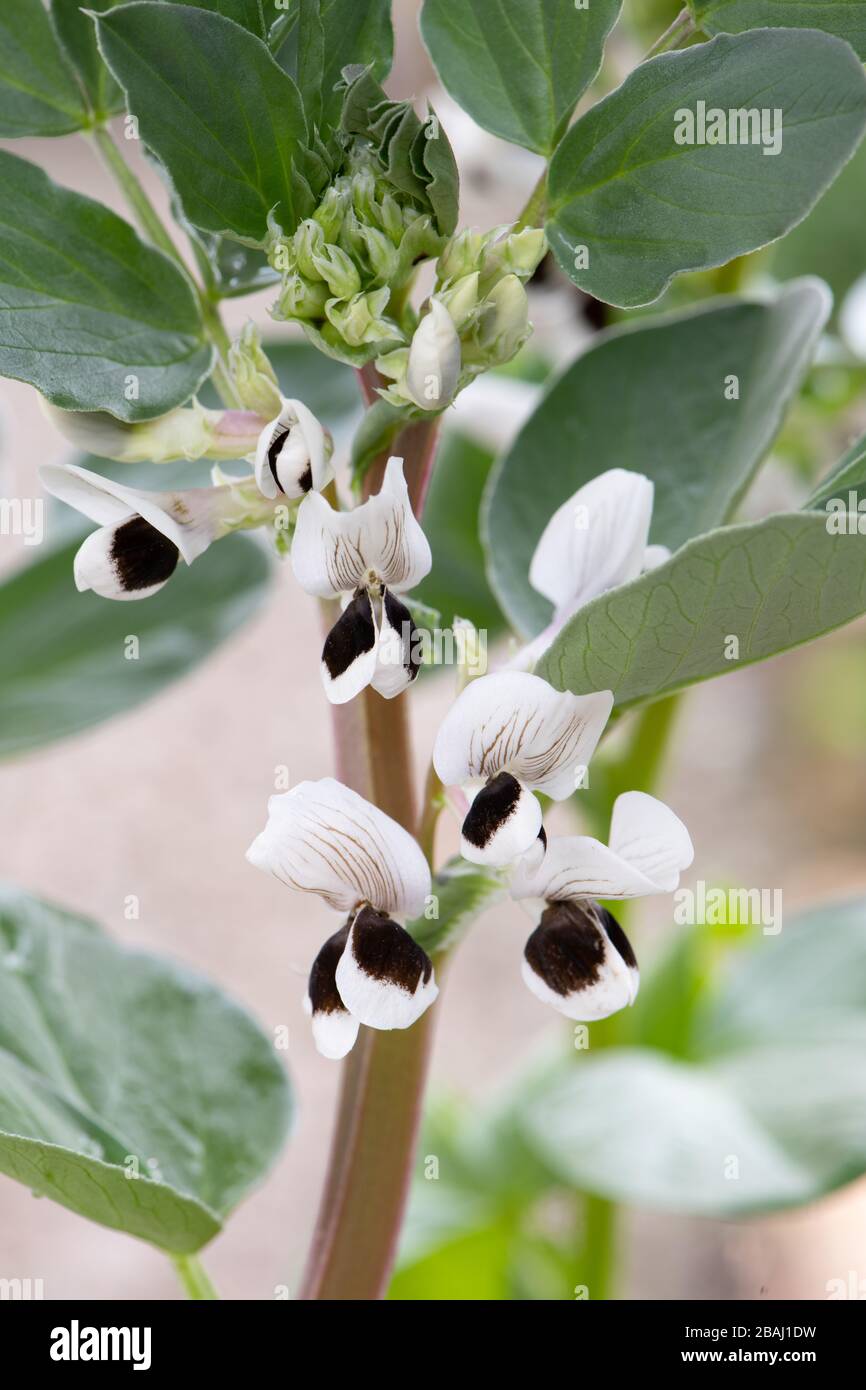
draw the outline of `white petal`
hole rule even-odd
[[[574,910],[567,904],[546,910],[539,926],[529,939],[522,964],[522,976],[526,985],[537,998],[572,1020],[590,1022],[605,1018],[634,1002],[639,988],[639,974],[632,950],[622,930],[610,914],[594,904]]]
[[[678,885],[680,873],[692,863],[694,856],[692,841],[684,824],[663,802],[645,793],[633,791],[619,795],[614,804],[609,837],[611,851],[652,882],[656,892],[674,891]]]
[[[374,689],[386,699],[394,698],[403,692],[417,677],[420,667],[419,655],[416,649],[417,631],[413,624],[410,611],[386,589],[381,604],[380,631],[377,649],[375,670],[371,682]]]
[[[266,426],[259,437],[255,455],[255,477],[260,490],[267,498],[276,498],[279,491],[289,498],[299,498],[311,490],[320,491],[327,481],[331,472],[327,457],[325,434],[320,422],[300,400],[284,399],[280,414]]]
[[[359,1022],[348,1013],[339,994],[336,983],[336,968],[345,949],[349,930],[347,924],[327,940],[319,951],[311,969],[304,1007],[311,1020],[315,1044],[320,1054],[335,1060],[342,1058],[351,1050],[358,1035]]]
[[[327,697],[332,704],[338,705],[346,703],[355,697],[372,682],[377,666],[378,635],[373,604],[366,590],[360,590],[348,604],[330,632],[324,644],[321,667],[322,680]]]
[[[333,778],[298,783],[291,791],[269,798],[268,822],[247,851],[247,859],[256,866],[270,872],[290,887],[319,895],[338,911],[350,912],[364,901],[387,913],[406,918],[419,916],[431,891],[430,871],[423,854],[412,836],[386,814]]]
[[[672,553],[670,549],[663,545],[648,545],[644,553],[641,569],[643,573],[649,572],[664,563],[670,558]]]
[[[432,560],[429,545],[411,510],[401,459],[390,458],[380,492],[352,511],[337,512],[317,493],[310,493],[300,505],[292,547],[292,563],[295,576],[306,592],[321,598],[354,591],[371,571],[386,587],[399,591],[411,589],[430,571]]]
[[[529,570],[531,585],[551,601],[556,609],[571,614],[598,595],[636,577],[641,572],[650,524],[654,491],[652,482],[643,475],[616,468],[596,477],[578,491],[553,514],[538,543]]]
[[[102,597],[120,600],[135,600],[147,597],[158,591],[170,578],[178,562],[179,554],[176,546],[139,517],[133,515],[114,526],[103,526],[88,536],[79,548],[74,559],[73,570],[76,587],[80,591],[92,590]]]
[[[478,792],[463,823],[460,845],[461,855],[470,862],[500,867],[510,864],[536,846],[542,826],[542,810],[537,798],[508,773],[500,773]]]
[[[363,909],[356,918],[349,933],[348,943],[336,969],[337,988],[350,1013],[366,1026],[384,1030],[408,1028],[424,1013],[438,995],[438,988],[429,958],[404,929],[369,909]]]
[[[422,318],[411,341],[405,384],[411,398],[421,409],[430,411],[442,409],[449,403],[456,391],[461,363],[461,349],[460,340],[452,318],[444,304],[434,298],[430,300],[429,312]]]
[[[223,506],[229,501],[230,488],[202,488],[162,492],[152,492],[132,488],[79,466],[49,464],[40,468],[40,479],[48,492],[102,525],[110,525],[136,514],[140,516],[175,545],[186,562],[191,564],[221,532]]]
[[[598,840],[583,836],[551,837],[542,863],[533,869],[530,861],[522,861],[515,870],[509,887],[514,899],[533,898],[557,901],[600,898],[619,899],[646,895],[664,891],[639,870]]]
[[[610,715],[614,697],[607,691],[580,696],[557,691],[541,678],[528,673],[507,671],[484,676],[472,681],[459,696],[437,732],[433,755],[435,769],[445,785],[459,785],[476,778],[486,779],[503,770],[511,773],[523,784],[561,801],[576,789]]]

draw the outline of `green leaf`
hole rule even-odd
[[[80,540],[43,555],[0,585],[0,646],[6,655],[0,675],[0,758],[22,753],[89,727],[139,705],[193,668],[248,619],[265,595],[269,568],[265,554],[252,539],[240,536],[223,539],[190,567],[181,565],[165,589],[135,606],[133,617],[129,605],[75,591],[72,564]],[[131,630],[139,639],[139,658],[132,661],[125,658],[125,641]]]
[[[861,0],[688,0],[696,26],[708,34],[737,33],[756,28],[803,28],[821,30],[836,35],[848,42],[861,59],[866,59],[866,14]]]
[[[777,279],[789,279],[806,273],[820,276],[831,288],[837,314],[849,289],[864,271],[863,228],[866,223],[866,141],[861,143],[854,155],[816,206],[801,224],[774,246],[772,254],[772,272]]]
[[[56,136],[82,129],[89,122],[79,86],[62,50],[50,18],[41,0],[17,0],[14,5],[4,5],[0,14],[0,137]]]
[[[550,517],[583,483],[615,466],[646,474],[655,485],[651,541],[673,548],[728,519],[768,449],[809,364],[830,307],[821,282],[803,280],[760,302],[723,298],[684,313],[650,319],[606,333],[554,383],[492,476],[486,495],[483,524],[493,586],[513,625],[531,635],[543,629],[552,616],[549,602],[530,587],[528,575],[533,552]],[[727,399],[730,374],[738,376],[738,399]]]
[[[576,122],[559,145],[550,167],[548,237],[562,269],[586,292],[617,306],[633,306],[655,300],[676,273],[719,265],[777,239],[801,221],[853,153],[866,126],[866,73],[849,47],[837,38],[812,31],[758,30],[734,37],[722,36],[682,52],[664,54],[640,65],[618,89]],[[676,112],[696,112],[698,100],[711,109],[781,112],[781,149],[769,156],[761,144],[677,144],[674,133],[685,128]]]
[[[283,1144],[290,1112],[289,1086],[271,1045],[246,1012],[201,977],[177,964],[114,944],[91,922],[7,888],[0,890],[0,1171],[81,1215],[177,1254],[194,1252],[217,1234],[230,1211],[263,1176]]]
[[[382,82],[390,72],[393,56],[393,37],[390,0],[308,0],[292,0],[288,12],[274,27],[272,47],[279,50],[280,65],[295,79],[302,91],[310,79],[299,62],[306,46],[301,43],[301,32],[306,25],[320,32],[322,65],[319,86],[320,105],[316,118],[321,128],[326,130],[338,126],[342,105],[342,93],[336,89],[344,67],[356,64],[372,68],[373,77]]]
[[[123,93],[109,72],[98,51],[95,24],[85,9],[101,13],[123,0],[90,0],[83,8],[80,0],[49,0],[51,18],[67,57],[73,66],[83,87],[95,120],[101,120],[124,109]]]
[[[178,0],[179,3],[219,14],[241,26],[260,39],[267,39],[267,26],[264,15],[264,5],[272,6],[273,0]]]
[[[0,154],[0,373],[32,384],[57,406],[75,410],[104,410],[125,421],[156,418],[189,398],[210,371],[214,351],[206,342],[193,290],[185,275],[158,250],[145,245],[127,223],[98,203],[56,185],[37,167],[6,152]]]
[[[306,178],[307,128],[299,92],[260,40],[225,17],[189,6],[139,1],[108,12],[97,21],[101,52],[126,93],[130,111],[138,117],[142,137],[165,166],[187,218],[196,227],[262,245],[266,238],[269,211],[288,233],[313,206],[313,192]]]
[[[553,151],[580,96],[595,77],[601,65],[605,41],[618,16],[622,0],[593,0],[587,8],[579,9],[572,0],[425,0],[421,18],[422,37],[445,88],[477,123],[495,135],[547,156]]]
[[[437,901],[437,917],[429,919],[421,917],[407,924],[407,930],[429,955],[435,955],[453,947],[462,937],[474,918],[505,896],[506,889],[500,877],[491,871],[482,869],[458,857],[449,861],[433,878],[433,893]]]
[[[455,616],[467,619],[491,637],[503,629],[503,618],[486,576],[484,553],[478,533],[478,520],[482,495],[493,465],[493,455],[473,441],[448,428],[437,459],[424,509],[424,529],[430,543],[433,560],[432,572],[416,589],[417,596],[438,610],[448,624]]]
[[[842,459],[817,486],[804,506],[811,510],[824,510],[826,502],[830,499],[840,499],[849,507],[849,492],[856,493],[858,502],[866,489],[866,437],[861,437],[855,441]]]
[[[829,632],[866,611],[866,535],[829,534],[824,514],[804,512],[776,515],[757,522],[723,528],[693,540],[660,567],[588,604],[570,621],[538,663],[537,672],[559,688],[578,692],[613,689],[618,707],[629,706],[763,660]],[[738,638],[738,658],[726,654],[730,636]]]

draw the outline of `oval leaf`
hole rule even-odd
[[[601,65],[605,41],[618,16],[622,0],[592,0],[592,4],[580,9],[573,0],[425,0],[421,18],[422,37],[444,86],[477,123],[497,136],[545,155],[553,151],[581,94],[595,77]]]
[[[197,1250],[219,1232],[224,1218],[266,1171],[283,1144],[291,1102],[287,1082],[270,1043],[246,1013],[206,981],[180,965],[114,944],[94,924],[10,889],[0,890],[0,1171],[83,1216],[180,1254]]]
[[[640,322],[604,335],[560,377],[542,401],[494,473],[485,502],[484,525],[492,585],[516,628],[532,636],[550,621],[551,605],[529,585],[528,573],[534,549],[549,518],[582,484],[615,466],[646,474],[656,486],[651,541],[673,548],[725,521],[748,485],[781,424],[785,409],[799,386],[829,312],[829,297],[820,282],[803,280],[761,303],[736,299],[718,300],[688,312]],[[732,397],[731,374],[735,377],[736,395]]]
[[[591,602],[570,621],[538,663],[537,672],[557,687],[580,693],[611,688],[620,707],[652,699],[767,658],[822,635],[866,612],[866,535],[856,534],[857,514],[850,517],[854,534],[831,534],[824,514],[803,512],[777,515],[758,522],[723,528],[693,540],[659,568]],[[735,656],[728,642],[732,636],[739,642]]]
[[[134,708],[189,671],[248,618],[264,597],[269,567],[264,551],[250,538],[238,536],[224,539],[189,567],[181,565],[163,591],[135,605],[134,631],[139,640],[139,659],[125,660],[125,643],[131,624],[129,604],[103,599],[90,592],[76,592],[71,564],[80,540],[43,556],[0,586],[0,646],[6,655],[0,675],[0,757],[7,757],[75,733],[123,711]]]
[[[192,287],[183,273],[160,252],[144,244],[129,225],[102,205],[54,184],[38,167],[0,150],[0,370],[0,374],[31,383],[56,405],[69,410],[104,410],[124,421],[156,418],[189,398],[209,373],[214,350],[206,343]]]
[[[689,0],[689,5],[697,26],[707,34],[736,33],[758,28],[804,28],[820,30],[836,35],[849,43],[861,59],[866,58],[866,11],[861,0]]]
[[[88,115],[79,86],[62,50],[50,18],[41,0],[16,0],[15,4],[4,5],[0,17],[0,137],[56,136],[82,129],[88,122]]]
[[[290,233],[307,210],[308,190],[301,167],[306,154],[307,126],[298,89],[260,40],[224,16],[182,4],[157,4],[141,0],[104,13],[97,21],[100,50],[126,94],[130,111],[138,117],[142,137],[166,167],[186,216],[193,225],[206,231],[231,234],[254,243],[264,243],[271,209],[284,230]]]
[[[654,301],[676,273],[719,265],[779,238],[803,218],[854,151],[866,125],[866,74],[849,46],[834,37],[812,31],[760,30],[733,37],[722,36],[686,51],[664,54],[639,66],[620,87],[574,124],[558,148],[550,167],[548,235],[560,265],[586,293],[621,307]],[[728,113],[752,112],[749,139],[767,121],[766,143],[677,143],[677,136],[701,139],[700,112],[722,111],[728,138]],[[775,113],[779,146],[772,154]]]

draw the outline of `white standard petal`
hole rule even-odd
[[[406,387],[413,401],[423,410],[432,411],[443,409],[453,397],[457,388],[461,362],[461,344],[453,319],[444,304],[434,298],[430,300],[429,311],[421,320],[410,345],[406,378]]]
[[[504,867],[524,855],[536,845],[542,828],[542,810],[537,798],[508,773],[502,772],[494,777],[477,793],[463,822],[460,845],[461,855],[470,862],[498,867]]]
[[[174,572],[179,559],[179,549],[160,532],[140,517],[133,515],[113,526],[102,526],[87,537],[77,551],[73,565],[74,580],[78,591],[92,590],[101,597],[119,600],[135,600],[148,597],[162,588]]]
[[[413,837],[385,813],[333,778],[300,783],[288,792],[269,798],[267,824],[246,852],[248,860],[294,889],[319,895],[335,909],[351,913],[361,902],[404,919],[419,916],[431,891],[430,871],[426,859]]]
[[[523,860],[517,866],[511,879],[510,892],[515,899],[544,899],[548,901],[565,901],[596,898],[619,899],[648,895],[664,891],[640,870],[600,841],[586,836],[551,837],[543,861],[533,868],[532,861]]]
[[[372,575],[390,589],[403,592],[415,586],[431,570],[432,558],[428,542],[411,509],[401,458],[390,458],[380,492],[352,511],[336,512],[318,493],[310,493],[300,505],[292,547],[292,563],[295,576],[304,591],[321,598],[354,591]]]
[[[557,904],[546,910],[539,926],[526,943],[521,974],[526,985],[537,998],[572,1020],[590,1022],[605,1018],[634,1002],[639,988],[639,974],[636,960],[628,939],[612,915],[596,904]]]
[[[654,488],[652,482],[643,475],[615,468],[600,475],[582,487],[554,513],[541,536],[530,564],[529,579],[533,587],[551,601],[558,612],[571,614],[602,593],[639,576],[643,564],[651,518]]]
[[[672,891],[677,888],[681,872],[690,866],[694,857],[693,844],[685,825],[668,806],[653,796],[637,791],[620,794],[614,803],[609,838],[610,850],[652,882],[656,892]]]
[[[132,488],[92,471],[73,465],[50,465],[40,468],[40,479],[48,492],[101,525],[110,525],[136,514],[175,545],[186,562],[191,564],[223,531],[223,513],[231,498],[231,487],[201,488],[161,492],[153,492]]]
[[[325,433],[319,421],[302,401],[284,398],[280,414],[266,426],[259,437],[255,454],[255,474],[258,487],[265,497],[275,499],[280,492],[289,498],[298,498],[313,490],[319,492],[328,480],[331,471],[328,463]]]
[[[458,697],[439,729],[433,751],[434,766],[444,785],[455,786],[480,778],[486,780],[505,770],[530,788],[543,792],[558,801],[567,797],[585,780],[584,773],[610,714],[614,698],[609,690],[580,696],[558,691],[541,678],[525,672],[506,671],[484,676],[472,681]]]
[[[336,984],[340,995],[349,1012],[366,1026],[383,1030],[408,1028],[425,1012],[439,994],[430,958],[404,929],[374,909],[364,908],[357,915],[350,929],[347,944],[336,968]]]

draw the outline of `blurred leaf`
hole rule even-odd
[[[246,1013],[207,982],[180,965],[114,944],[92,923],[12,889],[0,891],[0,1171],[83,1216],[176,1253],[194,1252],[217,1234],[230,1211],[263,1176],[284,1142],[290,1111],[290,1092],[270,1042]]]
[[[265,340],[264,347],[274,367],[284,394],[302,400],[327,428],[332,428],[361,412],[361,399],[354,372],[343,364],[318,352],[304,340],[290,341],[282,340]]]
[[[262,42],[230,19],[192,6],[138,2],[108,11],[97,21],[100,48],[114,76],[126,92],[129,109],[139,120],[141,135],[166,168],[186,216],[198,228],[259,244],[265,242],[270,211],[288,234],[312,208],[312,194],[304,175],[307,152],[307,127],[300,96],[291,78],[279,68]]]
[[[479,445],[449,429],[445,434],[435,467],[423,515],[424,529],[432,549],[433,565],[431,574],[414,590],[418,597],[439,611],[447,623],[455,616],[467,619],[491,636],[501,631],[504,622],[486,577],[484,553],[479,536],[479,513],[483,492],[493,464],[493,456]]]
[[[437,900],[438,916],[432,920],[422,916],[407,924],[407,929],[430,956],[448,949],[457,943],[473,919],[505,895],[505,886],[498,875],[457,857],[451,860],[433,876],[433,892]]]
[[[88,114],[82,100],[80,88],[62,50],[50,18],[41,0],[15,0],[15,4],[4,5],[0,15],[0,137],[57,136],[82,129],[88,122]]]
[[[634,470],[651,478],[655,488],[651,541],[673,548],[726,520],[747,488],[781,424],[787,406],[802,381],[830,307],[821,282],[803,279],[761,303],[734,298],[717,300],[688,311],[614,330],[604,335],[553,384],[491,477],[485,498],[484,529],[492,583],[506,612],[517,628],[530,634],[542,630],[551,618],[551,604],[530,586],[528,575],[533,552],[550,517],[581,485],[614,466]],[[738,399],[726,399],[726,384],[731,373],[738,378]]]
[[[861,143],[851,159],[806,219],[772,249],[772,271],[779,279],[789,279],[805,273],[818,275],[830,285],[837,315],[847,291],[864,271],[863,227],[866,223],[866,143]]]
[[[264,551],[249,537],[233,536],[220,541],[189,567],[182,565],[162,591],[135,605],[103,599],[91,592],[77,593],[73,578],[73,558],[80,540],[44,554],[0,585],[0,646],[6,655],[0,679],[0,758],[20,753],[80,731],[140,704],[192,669],[251,616],[265,595],[270,568]],[[131,633],[140,641],[138,660],[125,659],[125,642]]]
[[[99,203],[56,185],[38,167],[8,153],[0,151],[0,197],[4,210],[0,234],[0,297],[1,303],[0,374],[31,383],[58,407],[76,410],[105,410],[126,422],[155,418],[188,399],[210,371],[214,351],[206,341],[191,283],[165,255],[142,242],[131,226]]]
[[[861,491],[866,490],[866,437],[861,437],[855,441],[842,459],[819,483],[803,507],[813,510],[824,510],[826,502],[831,499],[841,499],[848,507],[849,501],[849,492],[854,492],[860,500]]]
[[[605,41],[618,16],[622,0],[593,0],[592,6],[580,8],[571,0],[425,0],[421,15],[421,35],[445,88],[479,125],[506,140],[548,156],[553,151],[581,94],[595,77],[601,65]]]
[[[637,67],[616,90],[576,121],[559,145],[550,165],[548,235],[561,268],[585,292],[622,308],[655,301],[676,273],[720,265],[779,238],[801,221],[856,149],[866,124],[866,75],[849,46],[833,36],[812,31],[760,29],[729,38],[726,34],[681,52],[665,53]],[[696,95],[710,109],[781,111],[782,146],[768,159],[761,144],[677,144],[678,111],[693,111]]]
[[[538,662],[537,672],[559,689],[580,693],[611,688],[620,708],[658,697],[773,656],[814,639],[866,612],[866,535],[829,533],[823,513],[781,513],[758,522],[722,528],[693,540],[655,570],[590,602],[570,621]],[[733,635],[739,642],[737,659],[727,656],[727,641]]]
[[[456,1235],[452,1240],[439,1243],[418,1261],[399,1267],[390,1284],[388,1299],[395,1300],[497,1301],[509,1299],[511,1293],[508,1272],[514,1232],[504,1220],[498,1219],[485,1226],[472,1226]]]
[[[697,27],[710,35],[722,32],[737,33],[756,28],[805,28],[825,31],[846,40],[863,60],[866,56],[866,14],[861,0],[688,0]]]

